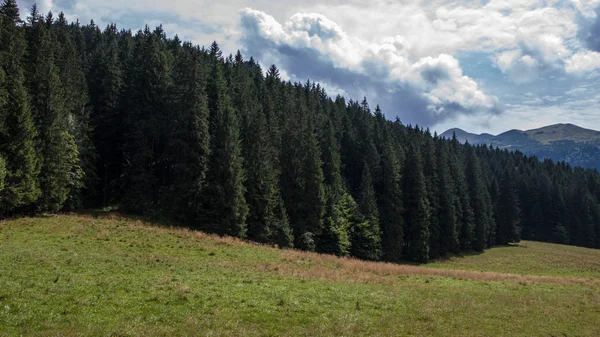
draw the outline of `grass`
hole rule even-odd
[[[495,248],[481,254],[419,266],[373,263],[273,248],[181,229],[154,226],[125,218],[96,218],[70,215],[18,219],[0,222],[0,335],[55,336],[144,336],[149,335],[172,336],[558,336],[600,336],[600,252],[587,249],[529,242],[520,247]]]
[[[518,245],[494,248],[481,254],[462,257],[454,257],[447,260],[443,260],[428,264],[429,267],[437,268],[488,271],[526,275],[539,275],[577,278],[600,279],[600,250],[584,249],[578,247],[547,243],[524,241]]]

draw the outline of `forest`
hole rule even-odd
[[[102,28],[93,23],[68,22],[64,14],[39,13],[35,5],[23,20],[15,0],[4,0],[0,10],[0,217],[7,217],[93,208],[110,208],[129,214],[167,218],[186,227],[275,245],[370,260],[425,262],[432,259],[504,245],[524,239],[600,248],[600,173],[482,145],[475,146],[440,137],[421,127],[402,124],[401,119],[388,120],[380,109],[366,101],[330,97],[317,82],[294,83],[282,79],[275,64],[265,69],[251,57],[224,55],[216,42],[206,48],[166,36],[161,26],[138,31],[120,30],[113,24]]]

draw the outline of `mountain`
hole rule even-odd
[[[574,166],[600,169],[600,132],[584,128],[571,124],[556,124],[540,128],[524,131],[513,129],[495,136],[490,134],[473,134],[457,128],[450,129],[441,134],[441,137],[450,138],[455,134],[461,143],[467,141],[472,144],[486,144],[504,149],[520,151],[527,155],[534,155],[541,159],[551,159],[555,161],[564,161]]]

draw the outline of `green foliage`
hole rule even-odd
[[[372,179],[369,167],[365,162],[363,169],[363,173],[360,188],[360,192],[358,202],[358,209],[362,215],[361,221],[354,221],[354,225],[351,231],[351,252],[353,256],[363,259],[372,260],[379,260],[382,254],[381,247],[381,235],[375,193],[373,188]]]
[[[384,130],[384,143],[381,158],[382,180],[381,195],[379,204],[380,222],[382,231],[382,239],[383,259],[387,261],[398,262],[402,259],[402,251],[404,244],[404,223],[403,214],[404,212],[401,187],[402,182],[400,174],[401,168],[400,163],[393,148],[393,144],[386,128]]]
[[[7,175],[7,173],[6,162],[4,158],[0,156],[0,191],[1,193],[5,186],[5,179]]]
[[[198,219],[201,227],[217,233],[245,237],[247,228],[246,221],[248,209],[244,195],[245,191],[244,184],[245,178],[239,131],[239,122],[230,100],[220,58],[221,53],[217,45],[213,44],[210,57],[210,74],[207,87],[209,111],[210,142],[211,146],[207,176],[207,181],[212,182],[204,188],[202,204],[203,206]]]
[[[468,146],[466,156],[467,159],[466,172],[467,185],[469,190],[470,203],[473,208],[474,220],[474,235],[473,248],[477,251],[481,251],[487,247],[488,238],[490,205],[489,204],[489,195],[484,183],[480,167],[479,160],[476,156],[475,151],[472,146]]]
[[[328,195],[323,232],[319,239],[319,251],[330,254],[334,254],[338,256],[346,256],[350,254],[350,233],[356,221],[361,222],[356,203],[349,193],[344,193],[340,196],[338,196],[327,188],[327,195]]]
[[[314,129],[314,123],[308,111],[300,90],[288,86],[286,98],[286,106],[290,115],[285,126],[282,139],[283,143],[281,157],[281,180],[282,194],[296,241],[295,246],[299,247],[306,246],[302,240],[304,233],[310,233],[316,237],[321,236],[323,224],[323,216],[325,208],[325,195],[319,145]]]
[[[73,117],[67,105],[71,93],[66,91],[59,75],[57,51],[54,47],[58,42],[50,24],[54,21],[50,15],[45,18],[39,17],[32,11],[32,24],[28,27],[29,59],[27,77],[32,106],[32,113],[38,132],[37,144],[41,165],[39,180],[42,193],[40,199],[36,202],[38,209],[50,211],[57,211],[63,208],[72,191],[82,187],[82,183],[77,179],[82,179],[84,175],[80,173],[80,154],[70,130]]]
[[[514,178],[510,170],[506,169],[502,177],[497,209],[497,220],[498,228],[496,238],[496,244],[505,245],[509,243],[520,241],[520,229],[519,225],[520,221],[520,213],[518,195],[514,183]],[[563,232],[559,229],[558,235],[562,236],[559,232]]]
[[[184,43],[177,53],[174,61],[173,74],[173,85],[170,89],[169,98],[171,102],[172,110],[167,123],[167,142],[164,157],[166,169],[166,174],[161,191],[161,199],[160,204],[164,206],[169,214],[186,224],[200,211],[200,205],[202,190],[206,185],[206,175],[210,150],[210,141],[208,117],[208,103],[205,89],[206,81],[206,67],[198,50],[189,43]]]
[[[5,160],[6,175],[4,179],[4,188],[0,193],[0,214],[8,214],[34,203],[39,197],[41,193],[38,177],[40,171],[39,160],[35,141],[37,134],[32,115],[28,94],[25,87],[24,68],[24,61],[26,46],[23,29],[13,25],[20,20],[15,0],[6,0],[0,8],[0,139],[0,154]]]
[[[413,145],[408,152],[403,175],[403,185],[404,205],[405,209],[404,218],[406,224],[405,233],[405,255],[408,259],[419,262],[426,262],[429,258],[429,241],[430,231],[429,226],[430,210],[430,206],[427,199],[427,195],[425,178],[423,174],[423,166],[421,152],[419,147]]]
[[[460,207],[457,211],[457,202],[458,198],[455,194],[455,182],[452,177],[450,170],[451,164],[449,156],[449,148],[448,143],[442,140],[438,140],[436,151],[436,162],[437,176],[439,180],[438,203],[438,207],[437,211],[439,230],[439,251],[440,255],[445,255],[449,253],[456,253],[460,252],[460,245],[458,229],[457,230]]]

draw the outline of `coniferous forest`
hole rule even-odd
[[[371,260],[423,262],[450,254],[484,249],[525,239],[600,248],[600,173],[489,147],[460,144],[457,139],[444,139],[421,128],[386,119],[382,111],[366,102],[329,97],[319,84],[283,81],[275,64],[265,70],[251,57],[224,55],[215,42],[208,49],[167,37],[162,28],[133,31],[67,21],[64,15],[40,14],[34,6],[23,20],[14,0],[5,0],[0,9],[0,214],[4,217],[110,206],[131,214],[164,217],[191,228],[288,247]]]

